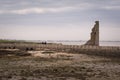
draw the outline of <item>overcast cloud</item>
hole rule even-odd
[[[119,34],[120,28],[120,4],[120,0],[0,0],[0,38],[3,39],[21,39],[40,40],[88,40],[92,28],[94,24],[94,21],[99,20],[100,22],[100,40],[120,40]]]

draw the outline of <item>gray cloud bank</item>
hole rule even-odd
[[[47,39],[61,39],[57,36],[56,32],[58,31],[59,32],[56,27],[59,27],[61,31],[62,29],[63,31],[61,35],[62,40],[65,33],[69,33],[63,38],[66,39],[88,39],[88,35],[87,34],[91,32],[86,32],[87,31],[91,31],[89,30],[93,25],[95,20],[100,20],[101,32],[102,37],[100,38],[103,40],[120,40],[120,37],[117,37],[119,33],[120,28],[119,24],[120,26],[119,20],[120,22],[120,0],[0,0],[0,34],[1,32],[0,37],[3,38],[10,38],[8,36],[14,36],[11,38],[17,39],[22,39],[26,38],[27,40],[26,36],[29,36],[29,40],[30,39],[34,38],[36,32],[32,30],[37,27],[35,26],[40,27],[38,29],[43,29],[43,32],[42,30],[42,33],[44,33],[46,28],[52,30],[50,29],[56,30],[54,37],[53,38],[49,38],[49,36],[50,35],[43,35],[47,37],[43,39]],[[31,32],[30,34],[34,34],[34,35],[30,37],[30,35],[24,35],[24,37],[21,37],[19,32],[21,32],[23,28],[23,26],[31,29],[30,30],[28,33]],[[76,37],[72,37],[71,34],[74,36],[78,34],[79,34],[80,37],[84,32],[85,36],[85,37],[81,38],[83,37],[78,38]],[[76,34],[72,33],[72,31],[73,27],[77,28],[73,31],[78,30],[76,31],[77,33]],[[111,34],[112,36],[112,32],[114,36],[108,37],[107,36],[107,35]],[[52,33],[48,30],[47,30],[47,34]],[[38,31],[37,30],[38,35],[40,35],[41,33]],[[11,32],[12,32],[13,31],[15,32],[13,33],[17,35],[13,35]],[[68,27],[69,31],[68,32],[64,31],[67,30]],[[25,33],[25,30],[23,30],[23,33]],[[104,34],[104,30],[106,35],[102,35]],[[53,34],[50,34],[52,35],[55,33],[52,32]],[[109,31],[109,28],[110,29],[112,30]],[[41,35],[41,36],[38,37],[42,37],[43,36]],[[45,27],[44,29],[43,28],[43,26]],[[12,34],[9,34],[7,33],[11,33]],[[71,25],[72,27],[72,28],[70,27]],[[80,32],[78,31],[79,29],[80,31]],[[69,36],[69,38],[66,37]],[[12,26],[12,31],[11,28]],[[4,33],[4,37],[3,35]],[[19,38],[18,36],[19,34]]]
[[[120,10],[120,4],[119,6],[120,1],[118,0],[0,0],[0,14],[6,14],[4,13],[8,14],[6,13],[10,14],[8,13],[15,14],[31,14],[29,13],[38,14],[45,13],[54,12],[52,13],[57,12],[61,12],[68,11],[77,10],[81,11],[88,10],[97,10],[95,9],[102,10]]]

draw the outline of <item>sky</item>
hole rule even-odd
[[[100,40],[120,41],[120,0],[0,0],[0,39],[8,39],[27,40],[86,40],[90,39],[90,36],[91,30],[95,23],[95,21],[100,21]]]

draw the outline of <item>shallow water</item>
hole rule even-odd
[[[61,43],[65,45],[82,45],[86,43],[88,41],[75,40],[48,40],[45,42],[52,43]],[[120,46],[120,41],[100,41],[100,46]],[[40,40],[35,40],[32,42],[43,42]]]

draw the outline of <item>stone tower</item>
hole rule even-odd
[[[91,36],[90,41],[89,39],[85,45],[100,46],[99,45],[99,21],[95,21],[95,24],[93,28],[92,29]]]

